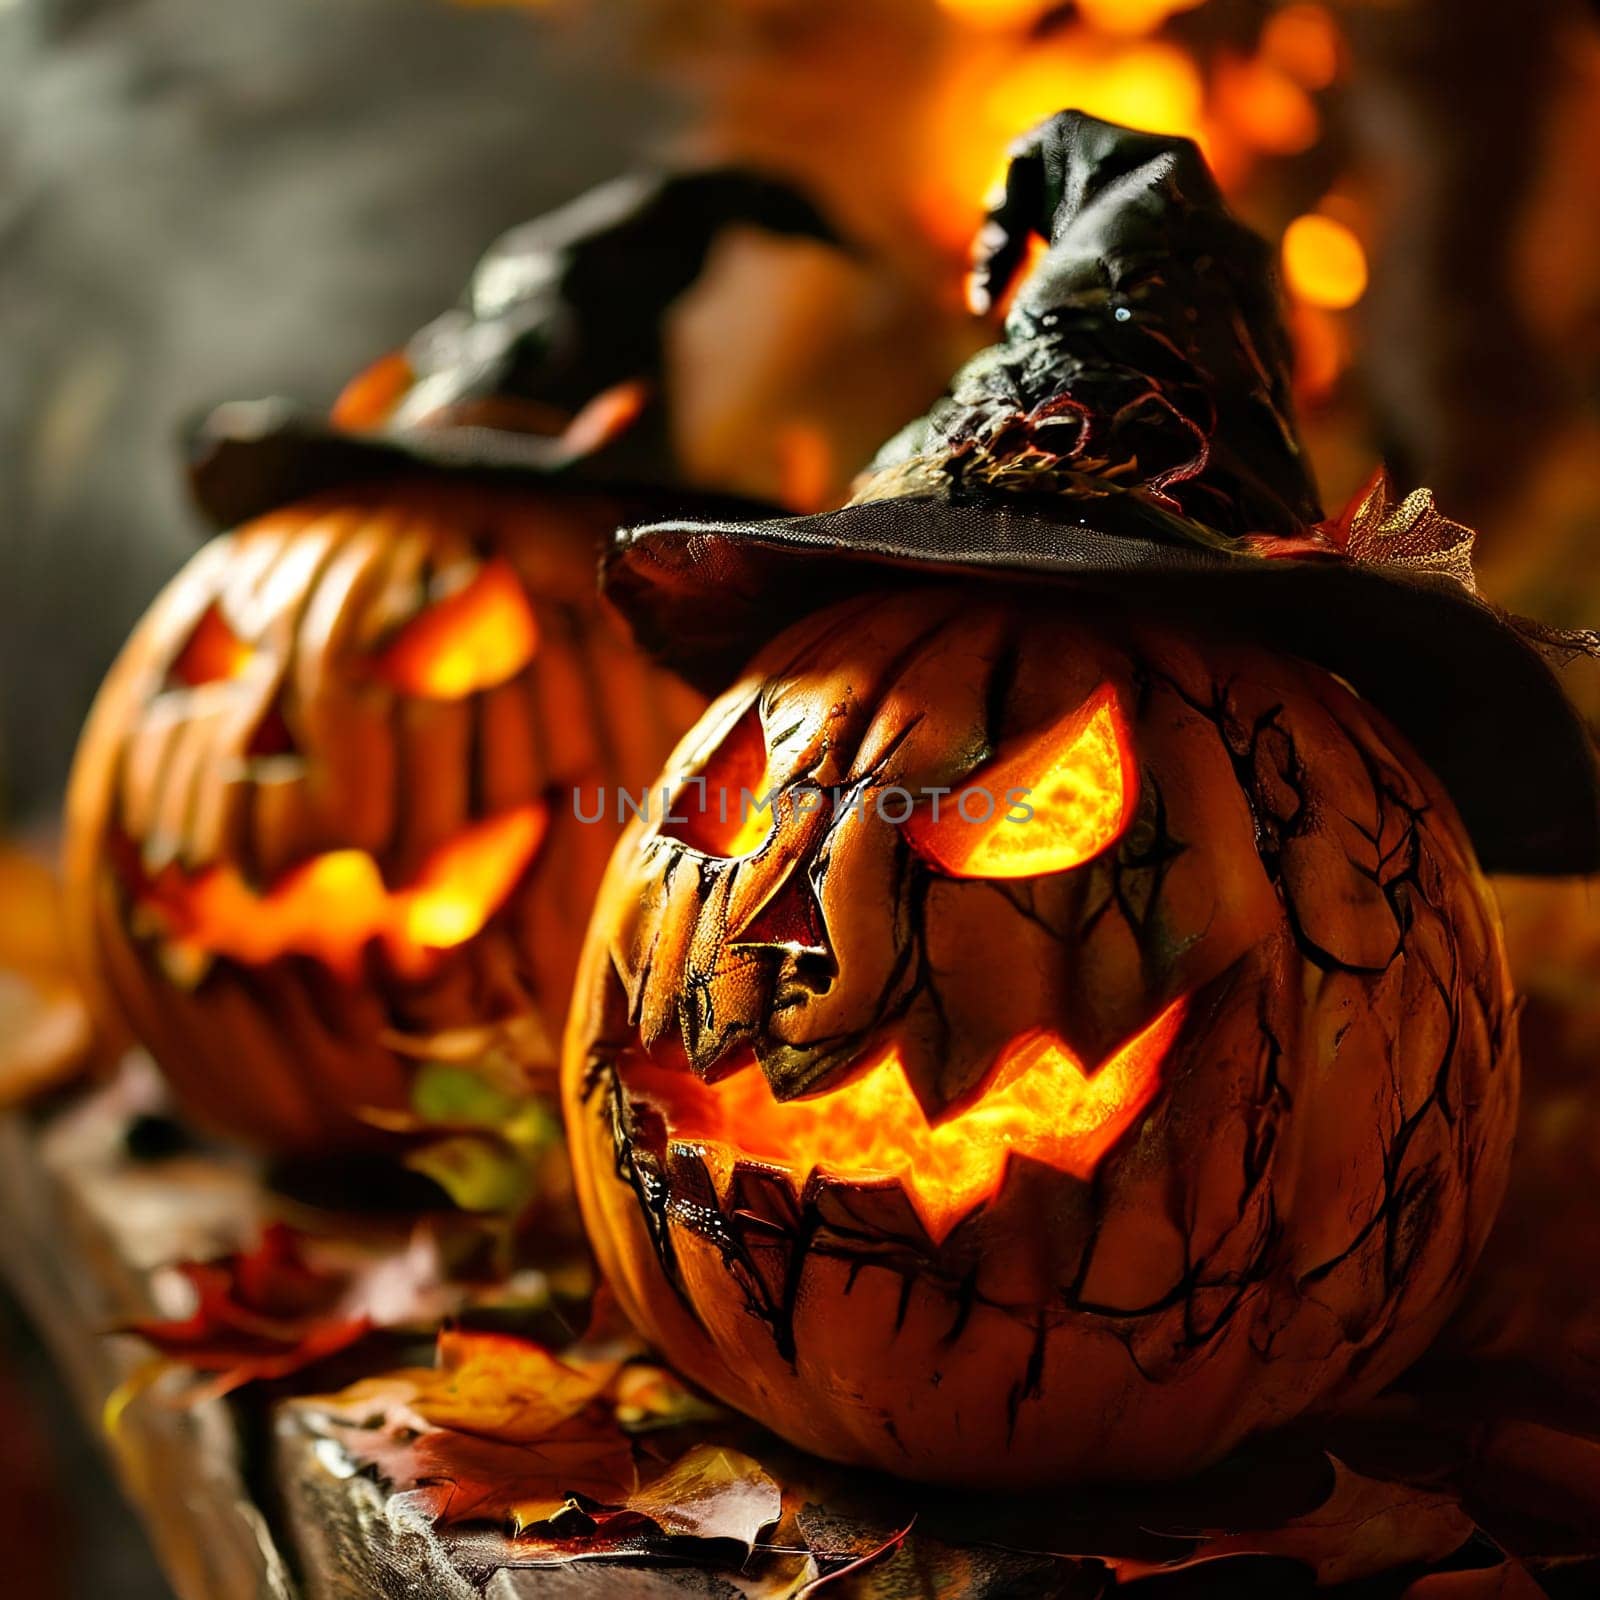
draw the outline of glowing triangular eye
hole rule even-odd
[[[379,658],[378,673],[406,694],[429,699],[458,699],[509,681],[529,663],[537,648],[538,632],[533,610],[514,568],[502,557],[486,562],[464,586],[423,610],[398,633]]]
[[[668,808],[669,816],[661,822],[659,833],[705,856],[728,859],[751,855],[763,845],[773,830],[773,807],[757,804],[766,796],[768,761],[764,730],[758,704],[752,703],[718,744],[696,777],[685,783]]]
[[[218,605],[214,603],[206,609],[170,670],[170,681],[177,686],[191,688],[240,677],[255,657],[256,651],[235,633],[224,617]]]
[[[1136,805],[1138,776],[1127,728],[1112,688],[1098,690],[1065,724],[1057,724],[1002,753],[960,790],[941,799],[936,819],[931,804],[920,807],[904,824],[908,840],[920,856],[941,873],[958,878],[1013,879],[1059,872],[1086,862],[1112,845],[1124,833]]]

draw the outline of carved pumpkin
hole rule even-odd
[[[671,450],[661,322],[731,223],[828,241],[831,230],[805,198],[774,179],[722,169],[621,179],[502,237],[481,260],[463,303],[351,382],[327,418],[283,401],[221,406],[192,443],[191,488],[225,535],[195,556],[141,623],[105,684],[84,736],[68,802],[69,887],[82,962],[192,1107],[213,1123],[269,1147],[324,1150],[375,1136],[371,1113],[405,1109],[416,1057],[468,1060],[494,1050],[535,1075],[553,1070],[583,923],[618,825],[580,822],[572,791],[643,785],[705,702],[640,658],[595,596],[596,555],[617,523],[644,510],[752,504],[684,487]]]
[[[212,1123],[272,1147],[323,1147],[369,1136],[361,1112],[406,1105],[410,1059],[501,1046],[535,1070],[553,1061],[585,915],[615,830],[576,821],[572,789],[647,782],[702,702],[640,659],[594,597],[594,547],[610,513],[603,499],[571,501],[473,485],[404,481],[293,505],[205,545],[151,609],[107,679],[85,733],[69,799],[69,869],[78,939],[87,960],[186,1102]]]
[[[1592,742],[1527,633],[1474,595],[1468,530],[1440,515],[1425,490],[1393,503],[1381,476],[1339,518],[1324,519],[1296,434],[1267,248],[1229,215],[1196,147],[1064,112],[1018,143],[974,259],[980,299],[1004,299],[1036,233],[1048,244],[1009,300],[1001,340],[969,361],[933,408],[884,447],[845,508],[805,518],[654,523],[618,535],[605,588],[651,650],[709,687],[726,661],[754,659],[672,759],[673,806],[621,840],[598,902],[567,1038],[564,1093],[580,1200],[599,1259],[631,1316],[693,1378],[809,1449],[910,1476],[986,1485],[1183,1475],[1258,1432],[1372,1393],[1420,1353],[1445,1317],[1488,1232],[1506,1177],[1519,1072],[1502,935],[1474,850],[1506,870],[1583,871],[1600,862],[1600,775]]]
[[[565,1092],[580,1197],[604,1271],[638,1326],[691,1378],[810,1450],[913,1477],[979,1483],[1182,1474],[1252,1433],[1383,1385],[1430,1341],[1484,1240],[1507,1174],[1518,1072],[1505,959],[1493,906],[1449,797],[1384,718],[1321,669],[1248,646],[999,592],[936,588],[848,602],[791,628],[713,708],[673,758],[673,808],[623,837],[601,894],[568,1041]]]

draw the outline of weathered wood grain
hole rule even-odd
[[[0,1266],[40,1331],[86,1420],[97,1430],[107,1402],[149,1359],[136,1340],[106,1336],[107,1329],[129,1318],[162,1310],[157,1268],[184,1254],[207,1255],[236,1242],[252,1229],[258,1208],[249,1171],[214,1158],[187,1155],[153,1164],[128,1159],[126,1129],[155,1099],[147,1075],[135,1071],[55,1115],[14,1111],[0,1119]],[[247,1486],[234,1416],[222,1401],[175,1409],[157,1385],[132,1399],[107,1445],[120,1483],[142,1515],[162,1565],[182,1600],[297,1600],[288,1564]]]

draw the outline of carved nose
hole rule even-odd
[[[838,967],[829,943],[823,911],[807,874],[799,861],[791,862],[773,889],[737,929],[731,930],[726,941],[730,949],[758,950],[778,954],[782,959],[782,978],[812,992],[824,992],[838,975]]]

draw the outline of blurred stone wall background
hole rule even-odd
[[[453,299],[481,248],[501,230],[625,166],[672,124],[665,94],[620,74],[591,43],[552,33],[520,7],[444,5],[443,0],[0,0],[0,795],[0,812],[17,822],[48,815],[93,690],[135,618],[194,545],[200,529],[184,499],[176,445],[182,422],[213,400],[275,392],[329,400],[346,377]]]

